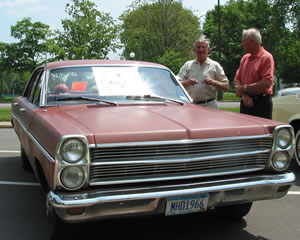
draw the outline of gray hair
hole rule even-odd
[[[243,30],[243,36],[250,40],[254,40],[258,43],[261,44],[262,42],[262,38],[259,30],[255,28],[249,28],[251,29]]]
[[[208,46],[209,49],[210,47],[210,40],[204,37],[201,37],[196,40],[195,41],[193,45],[194,49],[196,46],[196,44],[197,42],[204,43]]]

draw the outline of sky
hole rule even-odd
[[[10,32],[11,26],[16,25],[17,21],[21,21],[24,17],[30,17],[32,22],[41,22],[48,25],[53,29],[61,29],[61,20],[67,18],[68,16],[65,11],[65,7],[67,3],[72,3],[72,0],[0,0],[0,42],[11,43],[17,41],[11,37]],[[112,18],[118,21],[119,16],[121,15],[134,0],[89,0],[95,3],[100,11],[106,12],[110,14]],[[182,3],[185,8],[192,10],[195,15],[201,18],[203,22],[205,14],[208,10],[212,10],[218,4],[218,0],[182,0]],[[220,0],[221,5],[225,4],[228,0]],[[113,58],[117,58],[115,55]]]

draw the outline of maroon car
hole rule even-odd
[[[25,170],[33,169],[47,194],[47,213],[49,217],[51,234],[53,238],[63,230],[63,223],[71,223],[113,218],[159,214],[169,216],[206,211],[210,209],[216,209],[216,213],[228,218],[241,218],[249,212],[253,201],[284,197],[295,181],[295,175],[288,170],[295,144],[292,126],[279,122],[241,114],[200,107],[194,104],[185,90],[169,69],[161,65],[151,63],[130,61],[88,60],[52,62],[37,68],[33,73],[22,96],[15,99],[12,104],[12,123],[21,143],[21,160]]]

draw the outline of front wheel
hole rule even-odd
[[[239,220],[241,219],[248,214],[252,206],[252,202],[247,203],[235,205],[225,206],[217,207],[216,210],[217,215],[225,219],[235,220]]]
[[[300,168],[300,129],[299,129],[296,134],[295,144],[296,142],[295,151],[295,158],[298,165]]]

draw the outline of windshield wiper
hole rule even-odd
[[[80,96],[75,96],[73,97],[68,97],[56,99],[56,101],[71,101],[76,100],[74,101],[81,100],[86,101],[101,102],[115,106],[117,106],[119,105],[115,102],[104,100],[99,99],[95,98],[86,97]]]
[[[150,95],[146,95],[140,96],[141,95],[133,96],[127,96],[126,99],[138,100],[142,100],[155,98],[158,99],[172,102],[177,103],[183,105],[184,105],[184,101],[183,103],[182,101],[170,98],[168,98],[156,95],[152,95],[148,94]]]

